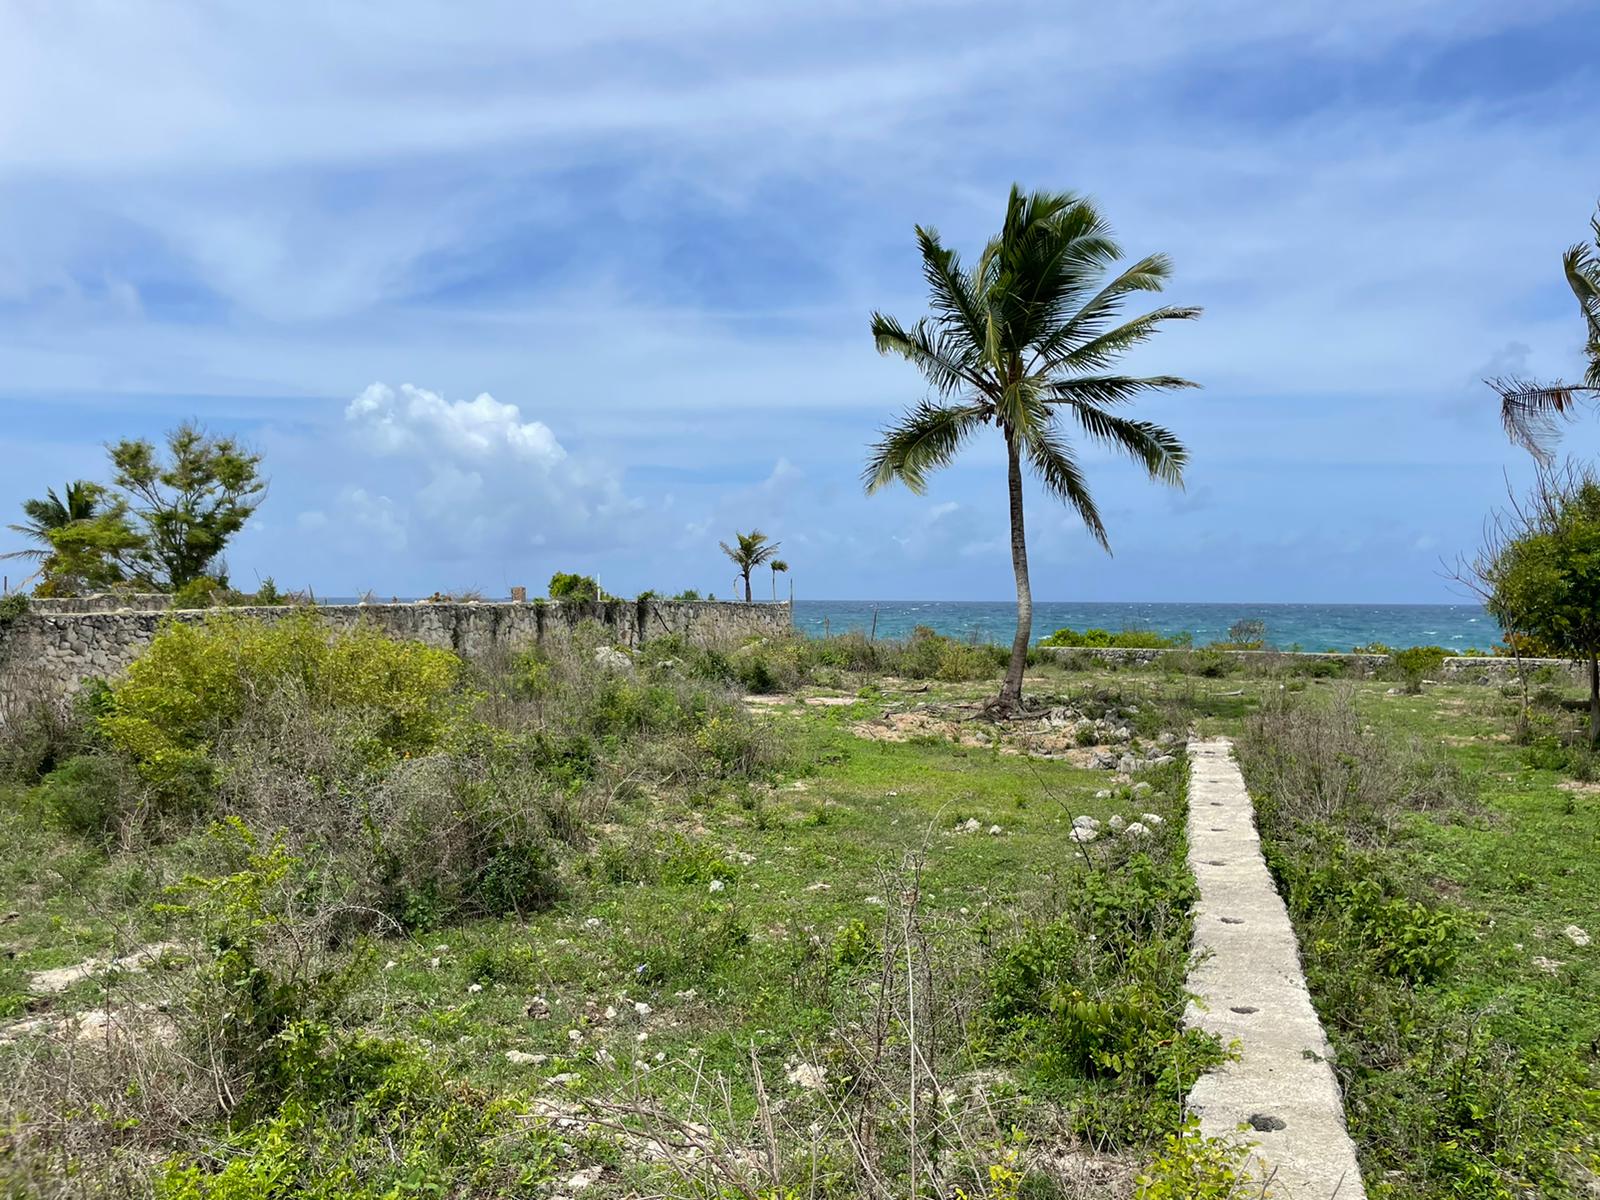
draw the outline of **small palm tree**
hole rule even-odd
[[[789,569],[787,562],[779,559],[773,559],[770,564],[772,574],[773,592],[773,602],[777,603],[776,580],[777,573],[787,573]]]
[[[869,494],[897,480],[921,494],[929,471],[948,465],[981,427],[994,426],[1006,445],[1011,552],[1018,604],[1017,627],[1006,677],[991,709],[1004,713],[1020,707],[1024,667],[1031,634],[1032,604],[1024,525],[1022,471],[1025,462],[1051,495],[1075,510],[1096,540],[1109,550],[1106,531],[1060,418],[1069,415],[1087,437],[1131,455],[1154,478],[1177,486],[1188,454],[1173,433],[1152,423],[1129,419],[1111,410],[1148,392],[1196,386],[1176,376],[1134,377],[1109,373],[1121,353],[1151,337],[1163,322],[1198,317],[1199,308],[1165,306],[1120,322],[1120,308],[1131,293],[1161,291],[1171,272],[1168,258],[1152,254],[1105,278],[1122,253],[1093,202],[1069,193],[1024,193],[1012,186],[1002,231],[990,240],[970,272],[930,227],[915,229],[933,312],[907,329],[894,319],[875,312],[870,325],[879,353],[902,355],[922,372],[933,394],[884,431],[863,473]]]
[[[1553,458],[1552,446],[1558,435],[1557,420],[1573,414],[1580,396],[1600,396],[1600,210],[1591,220],[1593,246],[1580,242],[1569,247],[1563,256],[1564,275],[1585,320],[1587,365],[1581,385],[1561,383],[1543,384],[1516,377],[1498,378],[1487,381],[1500,394],[1502,420],[1510,440],[1528,450],[1543,463]]]
[[[21,505],[27,521],[6,526],[9,530],[27,537],[37,545],[0,555],[4,559],[19,559],[41,563],[49,557],[54,548],[49,535],[79,521],[87,521],[98,515],[104,491],[99,485],[85,480],[76,480],[67,484],[61,497],[51,488],[47,489],[45,498],[25,500]]]
[[[751,588],[751,574],[754,569],[774,558],[781,543],[769,542],[766,535],[758,530],[752,530],[749,534],[736,532],[736,547],[724,542],[719,543],[722,550],[738,567],[743,581],[746,603],[751,603],[753,599]]]

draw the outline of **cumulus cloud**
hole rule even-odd
[[[404,383],[398,391],[377,381],[362,391],[346,408],[346,419],[378,453],[390,455],[420,451],[486,462],[502,455],[537,465],[552,466],[566,459],[566,452],[548,426],[538,421],[523,421],[518,405],[500,402],[486,392],[469,401],[447,401],[438,393]]]
[[[523,563],[530,553],[564,549],[593,553],[629,541],[641,504],[625,495],[618,473],[569,453],[546,423],[525,416],[520,406],[482,393],[469,400],[453,400],[424,387],[373,382],[346,405],[344,412],[349,452],[343,470],[357,480],[341,490],[331,506],[345,528],[388,549],[444,561],[500,556],[509,565]],[[319,525],[329,505],[303,511],[301,525]]]

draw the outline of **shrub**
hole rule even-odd
[[[1436,646],[1416,646],[1394,652],[1391,657],[1391,663],[1404,680],[1407,691],[1414,694],[1420,693],[1424,677],[1439,672],[1448,653],[1444,648]]]
[[[1165,636],[1154,630],[1125,628],[1115,633],[1099,628],[1089,628],[1081,632],[1062,627],[1040,641],[1040,647],[1161,649],[1186,647],[1192,644],[1192,635],[1186,633],[1174,636]]]
[[[199,1061],[209,1064],[225,1108],[267,1112],[292,1090],[296,1076],[293,1041],[282,1037],[291,1027],[304,1022],[323,1022],[335,1017],[367,963],[362,953],[332,957],[315,934],[319,916],[302,908],[307,897],[302,861],[288,852],[280,836],[266,846],[237,818],[212,825],[203,844],[207,874],[193,872],[167,890],[172,900],[159,907],[186,927],[198,958],[189,1002],[175,1012],[180,1030]]]
[[[310,609],[275,621],[246,620],[220,614],[200,623],[168,622],[110,690],[109,710],[98,722],[109,743],[132,758],[146,778],[161,787],[180,788],[187,780],[208,778],[215,767],[209,751],[218,737],[241,719],[246,707],[294,684],[308,703],[322,710],[361,713],[361,750],[374,765],[396,755],[423,753],[435,747],[460,709],[458,660],[450,652],[389,638],[365,623],[347,632],[330,632]]]
[[[1271,1194],[1249,1180],[1245,1167],[1249,1154],[1247,1146],[1235,1140],[1201,1135],[1198,1117],[1187,1117],[1180,1131],[1167,1134],[1163,1151],[1136,1180],[1135,1200],[1237,1200]]]
[[[574,573],[556,572],[551,578],[548,591],[550,599],[561,601],[585,601],[594,602],[603,598],[603,594],[594,577]]]
[[[54,823],[75,834],[101,840],[110,840],[137,808],[141,795],[137,780],[130,778],[124,764],[116,758],[102,755],[79,755],[68,759],[48,774],[40,783],[37,796]]]

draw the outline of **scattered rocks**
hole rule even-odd
[[[826,1074],[820,1066],[808,1063],[800,1063],[785,1071],[785,1079],[792,1085],[811,1091],[820,1091],[826,1088]]]
[[[1554,976],[1565,965],[1564,961],[1551,959],[1544,956],[1536,956],[1531,959],[1531,964],[1536,968]]]
[[[1076,842],[1083,844],[1095,841],[1099,836],[1096,830],[1082,827],[1074,827],[1071,831],[1069,836]]]
[[[66,990],[83,980],[110,970],[115,970],[127,973],[139,973],[158,963],[164,955],[181,949],[176,942],[158,942],[141,947],[125,955],[106,960],[92,958],[71,966],[37,972],[30,978],[29,989],[36,994],[55,994]]]
[[[1125,836],[1136,838],[1142,838],[1150,836],[1150,829],[1145,825],[1139,822],[1134,822],[1127,825],[1124,831]]]
[[[1146,812],[1141,815],[1141,820],[1145,825],[1155,828],[1162,826],[1165,822],[1164,818],[1157,814]]]
[[[1563,933],[1575,946],[1585,947],[1591,944],[1591,937],[1584,929],[1572,923],[1563,929]]]
[[[595,664],[605,670],[609,671],[632,672],[634,663],[627,653],[615,647],[607,646],[601,646],[596,648],[594,655]]]
[[[514,1049],[506,1050],[504,1056],[508,1062],[514,1065],[531,1065],[536,1066],[541,1065],[548,1060],[548,1056],[544,1054],[532,1053]]]
[[[1097,831],[1102,827],[1102,823],[1095,817],[1088,815],[1081,815],[1073,817],[1072,826],[1076,829],[1085,829],[1091,831]]]
[[[1111,816],[1107,823],[1108,827],[1114,832],[1120,833],[1127,828],[1128,823],[1125,818],[1119,814]]]

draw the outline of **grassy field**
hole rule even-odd
[[[1226,1050],[1179,1029],[1189,933],[1182,763],[1158,761],[1187,730],[1235,736],[1343,1081],[1370,1194],[1405,1198],[1592,1195],[1600,1143],[1600,954],[1582,935],[1600,933],[1600,789],[1592,756],[1566,747],[1576,716],[1546,687],[1523,723],[1520,696],[1469,684],[1406,694],[1388,681],[1221,673],[1209,658],[1174,671],[1035,669],[1033,717],[1000,730],[973,718],[996,673],[992,657],[948,642],[869,659],[861,648],[771,647],[725,658],[659,651],[622,676],[597,671],[587,651],[442,681],[426,703],[388,681],[389,717],[374,723],[370,705],[264,704],[206,728],[202,758],[147,760],[154,726],[117,725],[153,693],[121,693],[12,749],[0,817],[4,963],[0,967],[0,1176],[12,1194],[196,1197],[527,1195],[1071,1197],[1186,1194],[1175,1180],[1221,1179],[1226,1153],[1177,1134],[1185,1084]],[[158,943],[160,958],[42,989],[38,973]],[[1132,776],[1089,764],[1134,752]],[[1103,823],[1092,841],[1073,834],[1074,817]]]
[[[203,655],[186,653],[46,734],[43,759],[4,793],[6,951],[0,994],[7,1113],[0,1167],[15,1192],[243,1196],[451,1194],[798,1195],[1120,1195],[1179,1123],[1184,1084],[1222,1051],[1180,1028],[1192,884],[1183,865],[1184,771],[1166,755],[1183,728],[1140,681],[1040,680],[1058,707],[1023,739],[972,719],[993,663],[948,646],[928,665],[965,683],[831,667],[774,691],[786,663],[734,665],[763,691],[668,658],[615,674],[596,670],[584,649],[556,661],[527,661],[439,692],[471,691],[430,745],[372,758],[373,721],[299,695],[263,720],[238,712],[190,741],[164,714],[192,710],[167,693]],[[40,972],[165,945],[155,966],[88,973],[59,992],[40,985]],[[369,838],[429,857],[454,889],[417,870],[395,887]],[[496,915],[484,912],[508,866],[534,858],[539,876]],[[508,861],[500,829],[536,811],[543,833]],[[463,844],[463,821],[494,833],[468,866],[430,843]],[[1100,749],[1143,756],[1132,778],[1082,765]],[[455,793],[445,807],[416,796],[416,772]],[[1075,841],[1073,819],[1105,822],[1102,837]],[[129,725],[152,694],[160,720]]]

